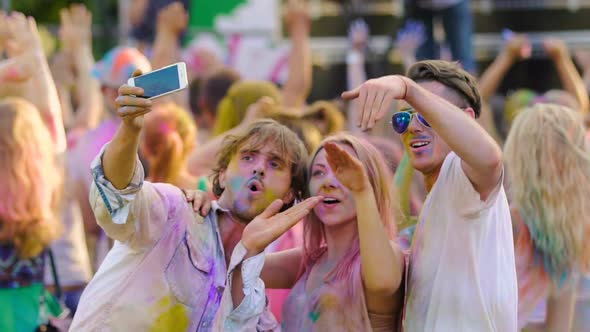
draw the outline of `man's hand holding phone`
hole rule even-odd
[[[141,130],[143,123],[143,115],[151,111],[152,107],[152,101],[144,97],[144,89],[126,84],[124,84],[118,89],[119,95],[116,100],[116,103],[118,107],[117,114],[128,127],[135,130]],[[139,76],[143,73],[139,70],[135,70],[133,77]]]
[[[153,99],[161,97],[187,88],[188,84],[186,69],[186,65],[183,61],[153,71],[139,76],[135,76],[129,79],[127,84],[130,86],[141,87],[143,90],[143,98]]]

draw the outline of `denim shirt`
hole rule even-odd
[[[94,182],[91,189],[90,202],[98,223],[109,237],[115,240],[114,246],[84,292],[70,331],[232,331],[234,330],[212,328],[226,288],[227,272],[223,245],[221,240],[217,216],[225,211],[213,202],[211,211],[204,219],[196,214],[179,189],[171,185],[144,181],[144,171],[138,159],[133,178],[127,188],[118,191],[105,177],[102,166],[104,148],[92,164]],[[252,278],[250,274],[258,275],[265,260],[262,254],[243,261],[247,253],[240,241],[232,254],[230,272],[241,263],[244,279]],[[257,304],[256,309],[246,305],[246,311],[265,312],[264,285],[256,284],[244,290],[247,295],[243,303]],[[231,320],[237,313],[240,326],[251,326],[251,330],[256,330],[260,318],[241,314],[243,305],[234,310],[231,301],[226,301],[223,312],[228,313]]]

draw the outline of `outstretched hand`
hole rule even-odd
[[[287,25],[290,29],[296,26],[304,26],[308,27],[311,23],[310,13],[306,1],[300,0],[288,0],[287,7],[286,17],[285,17]]]
[[[178,35],[184,31],[187,27],[189,20],[188,14],[185,9],[183,4],[180,2],[174,2],[159,10],[157,17],[157,27],[158,31],[166,31],[171,33],[175,35]]]
[[[137,129],[141,129],[143,126],[143,116],[151,111],[152,101],[142,97],[145,91],[141,88],[124,84],[118,89],[119,95],[116,99],[116,103],[118,107],[117,114],[122,119],[123,123],[132,128]],[[135,70],[133,77],[139,76],[143,73],[139,70]]]
[[[515,60],[526,59],[530,58],[532,53],[532,46],[530,41],[526,35],[520,34],[515,34],[510,37],[506,43],[505,49],[507,53],[511,58]]]
[[[67,52],[75,56],[84,47],[91,48],[92,38],[92,15],[83,4],[74,4],[69,8],[65,8],[60,11],[60,26],[59,35],[63,45],[64,49]]]
[[[10,16],[5,17],[6,29],[10,39],[6,44],[8,54],[12,57],[27,54],[33,54],[44,57],[43,48],[37,26],[34,18],[25,16],[25,15],[19,12],[12,12]]]
[[[391,75],[369,80],[353,90],[342,93],[342,98],[349,100],[358,99],[360,114],[357,114],[357,124],[363,131],[374,127],[376,121],[384,117],[390,109],[394,100],[406,98],[408,88],[405,79],[397,75]]]
[[[324,145],[324,149],[326,150],[327,160],[332,171],[340,183],[353,192],[361,192],[370,186],[368,177],[362,164],[360,161],[335,143],[329,142]]]
[[[281,213],[279,213],[283,205],[282,200],[276,200],[269,205],[262,213],[255,218],[245,227],[242,237],[242,242],[245,248],[252,254],[257,254],[261,252],[269,245],[296,224],[310,212],[324,197],[311,197]]]
[[[543,46],[548,56],[555,60],[560,58],[564,58],[570,54],[567,47],[563,40],[556,38],[548,37],[543,40]]]

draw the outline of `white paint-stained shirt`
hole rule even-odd
[[[445,159],[438,178],[424,204],[411,246],[410,272],[404,324],[407,332],[449,331],[458,332],[487,331],[508,332],[517,331],[517,315],[518,293],[510,210],[501,180],[484,202],[464,172],[461,159],[452,151]]]

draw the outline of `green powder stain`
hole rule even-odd
[[[185,331],[189,328],[189,323],[188,311],[182,304],[178,303],[171,305],[170,297],[165,297],[156,304],[158,311],[164,310],[156,319],[150,331],[153,332],[180,331]]]
[[[313,311],[309,313],[309,318],[313,321],[311,322],[316,323],[320,316],[320,313],[315,311]]]

